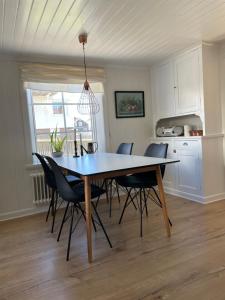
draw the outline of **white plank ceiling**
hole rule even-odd
[[[150,64],[157,59],[162,58],[204,40],[210,42],[217,41],[225,38],[225,1],[219,0],[0,0],[0,53],[13,53],[37,55],[44,54],[57,56],[78,57],[82,56],[81,46],[78,42],[78,34],[85,30],[88,34],[87,56],[93,60],[111,63],[121,63]]]

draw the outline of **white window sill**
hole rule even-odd
[[[33,158],[33,161],[28,163],[25,165],[25,169],[29,171],[34,171],[41,170],[42,168],[42,167],[39,161],[37,160],[39,159]]]

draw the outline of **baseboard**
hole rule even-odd
[[[218,201],[225,200],[225,193],[213,194],[214,195],[204,196],[198,195],[185,192],[180,191],[172,188],[165,187],[165,192],[172,195],[180,197],[196,202],[203,204],[207,204]]]
[[[40,213],[45,212],[47,212],[49,204],[49,201],[45,201],[44,203],[39,203],[41,204],[33,203],[37,205],[33,206],[35,207],[18,210],[13,211],[5,213],[0,213],[0,222],[23,217]],[[101,198],[101,201],[106,201],[106,197],[104,194]],[[124,191],[120,191],[120,194],[121,196],[125,194],[125,192]],[[67,204],[62,204],[61,206],[62,208]]]
[[[3,221],[11,220],[12,219],[19,218],[31,215],[37,214],[42,212],[46,212],[48,208],[47,204],[46,206],[42,206],[38,207],[38,206],[31,208],[29,208],[18,210],[13,211],[5,213],[1,213],[0,216],[0,222]]]
[[[180,197],[193,201],[197,202],[202,203],[204,202],[204,198],[202,196],[188,193],[177,190],[172,188],[164,187],[165,192],[168,194],[169,194]]]
[[[225,200],[225,193],[214,194],[209,196],[204,197],[199,195],[192,194],[176,190],[176,189],[166,187],[164,188],[166,193],[196,202],[203,204],[207,204],[218,201]],[[37,214],[42,212],[46,212],[48,208],[48,203],[45,204],[47,205],[35,206],[31,208],[22,209],[0,214],[0,222],[12,219],[19,218],[31,215]],[[120,191],[121,196],[127,194],[123,191]],[[101,201],[107,201],[106,200],[105,196],[104,198],[103,196]]]
[[[205,197],[205,202],[206,204],[218,201],[225,200],[225,193],[218,193],[220,194],[216,194]]]

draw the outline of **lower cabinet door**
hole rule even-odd
[[[175,188],[176,179],[177,165],[178,164],[168,164],[167,166],[166,164],[165,172],[164,176],[163,181],[165,188]],[[169,151],[169,148],[168,151],[167,158],[170,159],[177,159],[177,155],[174,153]]]
[[[200,160],[198,152],[187,150],[181,149],[177,149],[177,158],[181,162],[177,163],[177,179],[176,186],[177,184],[177,189],[181,191],[193,194],[199,194],[201,190],[200,166]]]
[[[165,171],[163,179],[163,183],[165,188],[175,188],[176,176],[176,164],[169,164],[167,165],[166,166]],[[174,151],[174,143],[173,139],[169,138],[165,138],[161,139],[158,139],[150,142],[155,143],[167,143],[168,145],[168,147],[167,158],[172,159],[177,159],[177,156],[175,152]]]

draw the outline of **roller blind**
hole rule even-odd
[[[84,79],[84,70],[82,67],[52,64],[28,63],[20,63],[19,66],[21,79],[23,86],[25,90],[55,91],[62,92],[81,93],[83,87]],[[90,83],[92,89],[98,99],[101,108],[99,113],[97,117],[93,116],[95,120],[95,128],[94,128],[96,136],[95,139],[98,143],[100,151],[105,151],[106,144],[105,137],[104,113],[103,106],[103,99],[104,89],[103,84],[105,80],[105,72],[103,68],[88,68],[87,71],[88,79]],[[34,117],[30,116],[31,122],[33,125],[33,118]],[[36,135],[32,133],[31,138]]]
[[[84,81],[84,68],[79,66],[60,65],[54,64],[27,63],[24,63],[19,66],[21,74],[21,80],[28,85],[25,87],[29,88],[29,83],[40,83],[69,84],[82,84]],[[101,84],[105,79],[105,72],[103,68],[87,68],[87,74],[89,82],[91,83],[91,87],[94,92],[103,92],[103,85]]]

